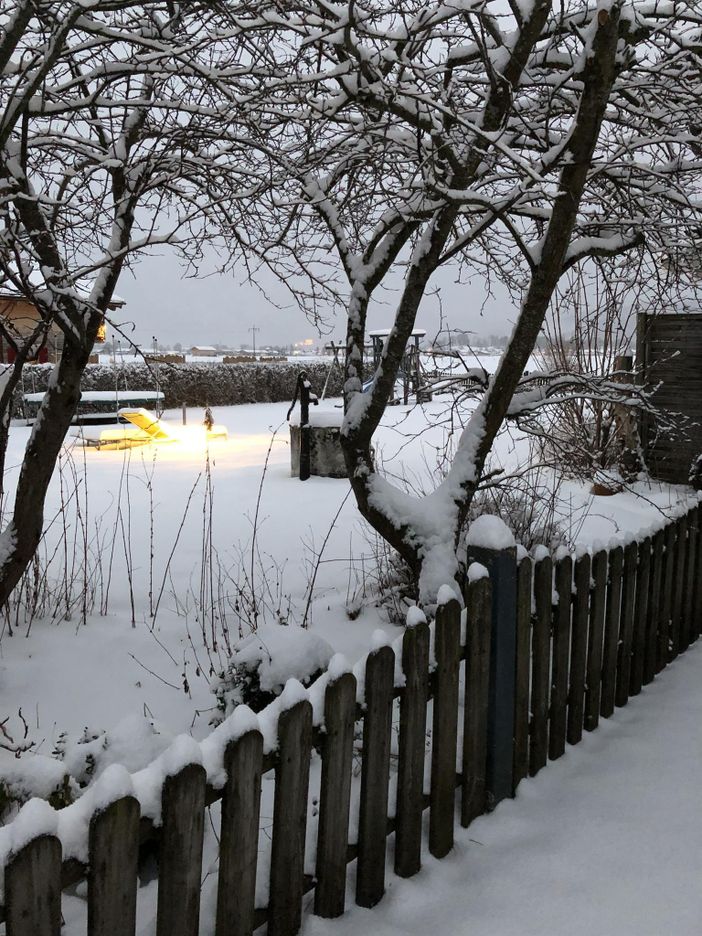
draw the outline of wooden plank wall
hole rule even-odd
[[[646,414],[641,420],[641,435],[647,465],[653,477],[672,483],[687,483],[692,460],[702,453],[702,314],[673,314],[655,315],[640,314],[638,318],[636,364],[638,373],[645,386],[656,387],[652,402],[660,409],[681,415],[689,424],[685,433],[680,432],[673,436],[657,428],[654,418]]]
[[[452,849],[456,824],[466,826],[487,810],[486,780],[492,585],[487,577],[466,583],[466,639],[461,643],[461,609],[457,600],[439,607],[434,627],[434,651],[430,654],[430,629],[426,623],[406,629],[400,653],[404,685],[395,685],[396,653],[387,645],[369,654],[365,669],[365,707],[356,705],[356,679],[348,672],[326,686],[324,704],[325,731],[313,727],[311,704],[305,699],[280,715],[278,752],[264,756],[261,733],[252,729],[229,745],[225,754],[226,784],[221,791],[207,786],[203,768],[192,764],[168,779],[163,790],[163,828],[146,843],[159,858],[157,936],[197,936],[206,803],[222,798],[216,936],[249,936],[266,920],[271,936],[295,936],[301,925],[304,895],[315,889],[314,912],[327,918],[342,915],[347,898],[347,864],[357,858],[355,902],[369,908],[382,900],[387,884],[387,836],[395,833],[394,869],[405,878],[419,872],[425,852],[441,858]],[[702,613],[702,504],[697,504],[657,534],[589,556],[523,559],[518,564],[513,769],[514,786],[534,775],[617,710],[699,637]],[[139,848],[146,838],[137,800],[126,796],[94,815],[89,836],[90,865],[76,871],[75,863],[63,861],[59,839],[42,834],[12,855],[5,869],[5,907],[1,909],[8,936],[60,936],[61,887],[87,877],[87,936],[135,936]],[[267,910],[255,907],[256,866],[261,846],[259,816],[262,775],[274,772],[275,788],[270,869],[270,903]],[[316,876],[304,873],[310,765],[317,750],[321,756],[321,782],[316,839]],[[354,745],[362,735],[360,801],[351,795]],[[352,803],[358,803],[359,843],[348,843]],[[392,763],[393,712],[399,699],[398,758]],[[391,773],[397,776],[397,811],[388,816]],[[425,772],[430,775],[429,795],[424,792]],[[422,812],[429,808],[429,823],[423,823]],[[460,699],[464,709],[459,732]]]

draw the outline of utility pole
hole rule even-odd
[[[253,351],[254,357],[256,352],[256,333],[260,331],[260,328],[255,325],[248,329],[248,330],[252,335],[253,347]]]

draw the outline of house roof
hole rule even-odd
[[[25,300],[28,298],[13,286],[5,285],[0,285],[0,299],[13,300]],[[78,280],[76,285],[79,292],[87,297],[92,290],[93,280]],[[127,301],[114,293],[108,305],[109,309],[115,309],[123,307]],[[42,284],[36,283],[37,287],[40,288]]]

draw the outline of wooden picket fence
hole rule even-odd
[[[323,733],[313,727],[310,702],[302,701],[279,715],[277,752],[264,756],[261,733],[251,730],[229,745],[225,754],[226,784],[220,791],[207,786],[204,768],[192,764],[165,781],[161,825],[157,830],[140,815],[137,799],[125,796],[94,816],[89,827],[89,866],[62,860],[60,840],[47,835],[36,838],[12,857],[5,870],[5,918],[8,936],[60,936],[62,888],[87,877],[87,936],[135,936],[140,847],[158,853],[157,936],[196,936],[198,929],[206,807],[221,796],[216,936],[247,936],[266,921],[271,936],[293,936],[300,928],[304,895],[314,890],[314,912],[329,919],[344,913],[348,863],[357,860],[355,902],[369,908],[380,902],[385,890],[387,836],[395,833],[394,872],[403,878],[415,874],[421,866],[424,809],[429,809],[428,851],[440,859],[452,849],[457,818],[464,827],[486,810],[490,795],[486,787],[491,639],[493,621],[490,578],[479,578],[466,585],[467,640],[461,645],[461,610],[456,600],[439,608],[435,624],[434,665],[430,668],[430,628],[425,624],[406,629],[402,644],[403,687],[395,687],[395,651],[387,645],[369,654],[365,672],[365,706],[356,703],[356,678],[347,672],[326,687]],[[629,699],[699,636],[702,613],[702,506],[697,506],[653,536],[589,556],[520,560],[517,570],[516,650],[512,789],[542,768]],[[269,770],[275,774],[269,906],[255,908],[262,775]],[[313,745],[321,752],[321,782],[318,812],[316,873],[305,875],[304,863],[309,775]],[[348,844],[355,726],[362,721],[362,755],[357,843]],[[387,817],[394,706],[399,707],[396,811]],[[430,794],[424,795],[427,720],[431,700]],[[459,693],[463,692],[463,750],[459,751]]]

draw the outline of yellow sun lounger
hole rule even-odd
[[[165,424],[155,415],[149,411],[143,408],[132,409],[126,408],[122,408],[118,410],[119,416],[125,419],[148,436],[149,440],[161,442],[166,441],[173,441],[174,437]]]
[[[129,423],[106,428],[99,425],[81,426],[74,427],[71,434],[82,441],[83,445],[104,449],[120,449],[152,443],[170,443],[184,440],[182,433],[186,433],[185,428],[179,432],[173,432],[168,425],[151,412],[142,408],[123,408],[118,411],[120,417]],[[208,439],[226,439],[228,434],[225,426],[215,425],[209,430],[201,429]]]
[[[98,425],[82,425],[70,428],[69,435],[79,440],[85,446],[94,447],[99,450],[106,449],[121,449],[148,444],[153,441],[151,436],[131,424],[114,427],[105,427]]]
[[[71,434],[81,440],[84,445],[104,449],[122,449],[151,443],[175,442],[177,438],[160,419],[148,410],[141,408],[132,409],[123,408],[118,411],[120,417],[128,421],[129,425],[105,427],[98,425],[84,425],[75,427]]]

